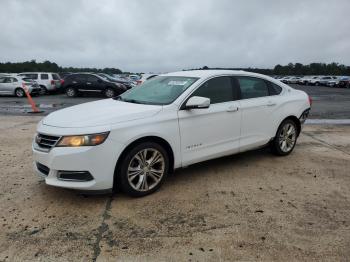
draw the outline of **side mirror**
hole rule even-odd
[[[195,96],[193,96],[187,101],[185,109],[202,109],[209,108],[210,104],[210,99],[205,97]]]

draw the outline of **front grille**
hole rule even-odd
[[[47,166],[44,165],[37,162],[36,165],[38,170],[43,174],[47,176],[49,174],[50,170]]]
[[[39,133],[36,137],[35,141],[39,147],[44,149],[49,150],[56,145],[56,144],[60,138],[61,137],[48,135],[41,134]]]

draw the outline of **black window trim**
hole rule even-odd
[[[210,104],[210,106],[213,105],[227,103],[239,100],[239,98],[238,96],[236,100],[234,95],[238,95],[239,90],[235,89],[233,79],[234,75],[216,75],[218,76],[213,76],[209,78],[205,79],[200,83],[197,85],[199,86],[192,90],[190,94],[184,99],[179,108],[179,110],[186,110],[186,105],[187,101],[191,98],[193,93],[197,91],[202,85],[211,80],[215,78],[224,77],[229,77],[231,81],[232,95],[233,93],[232,99],[231,101],[227,101],[213,104]],[[236,88],[238,87],[237,85]]]
[[[276,96],[281,94],[283,92],[283,88],[279,85],[263,78],[255,76],[243,75],[235,75],[232,77],[236,78],[237,80],[238,88],[239,96],[238,100],[243,100],[256,99],[264,97]],[[239,77],[243,77],[254,78],[264,81],[267,87],[269,95],[267,96],[258,97],[248,98],[242,98],[240,85],[238,79],[237,79]],[[272,94],[272,88],[273,88],[271,84],[274,84],[280,87],[281,88],[281,92],[278,94]]]

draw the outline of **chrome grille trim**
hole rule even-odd
[[[40,151],[48,152],[49,151],[57,144],[61,137],[59,136],[49,135],[40,133],[39,132],[35,138],[35,143]]]

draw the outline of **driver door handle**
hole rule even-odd
[[[230,106],[227,108],[227,112],[237,112],[239,109],[239,107],[237,106]]]

